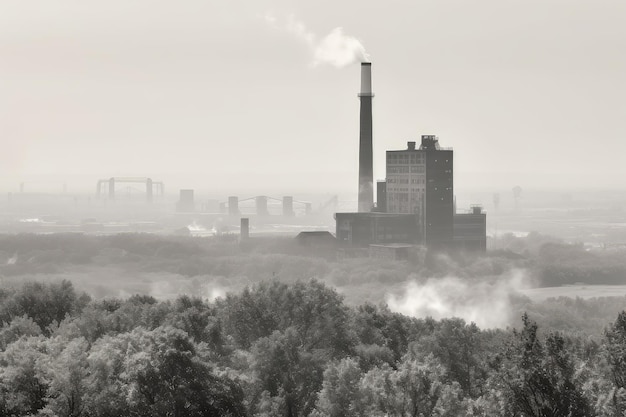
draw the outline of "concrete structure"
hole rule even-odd
[[[407,214],[372,213],[335,213],[336,225],[336,238],[340,246],[368,248],[370,244],[387,244],[394,243],[417,244],[421,243],[418,233],[419,227],[417,215]]]
[[[181,189],[179,192],[179,200],[176,207],[177,212],[194,212],[195,210],[194,189]]]
[[[247,218],[241,218],[240,221],[240,241],[245,241],[249,239],[249,219]]]
[[[152,202],[153,198],[153,182],[151,178],[148,178],[146,181],[146,198],[147,202]]]
[[[268,197],[266,196],[259,196],[255,197],[255,202],[257,215],[260,216],[264,217],[269,216],[268,205]]]
[[[334,257],[337,246],[337,240],[329,231],[303,231],[298,234],[295,239],[299,246],[305,249],[306,254],[310,255],[330,257]]]
[[[295,215],[293,207],[293,197],[291,196],[284,196],[282,200],[282,204],[283,216],[288,217],[292,217]]]
[[[359,172],[358,195],[358,212],[368,212],[372,210],[373,206],[373,133],[372,110],[372,102],[373,96],[371,78],[371,63],[365,62],[361,64],[361,90],[359,94],[360,102],[360,123],[359,146]]]
[[[237,196],[229,196],[228,199],[228,214],[232,216],[237,216],[240,214],[239,207],[239,200]]]
[[[455,214],[453,226],[454,234],[454,248],[460,250],[476,252],[485,252],[487,247],[486,238],[486,215],[482,210],[482,206],[477,205],[472,206],[471,213]]]

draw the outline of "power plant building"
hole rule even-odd
[[[475,210],[470,214],[455,215],[453,176],[453,149],[441,147],[435,135],[422,135],[420,147],[416,148],[416,142],[408,142],[405,150],[390,150],[386,152],[386,180],[377,182],[377,205],[373,205],[373,161],[372,154],[371,63],[363,63],[361,69],[361,105],[360,121],[358,213],[335,213],[337,242],[342,246],[363,247],[370,245],[405,244],[425,244],[428,248],[445,250],[457,248],[485,251],[486,247],[486,214]]]

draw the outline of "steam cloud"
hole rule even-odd
[[[354,37],[344,34],[342,27],[335,28],[327,35],[319,40],[315,34],[307,29],[303,22],[299,21],[292,14],[283,22],[271,13],[265,14],[265,21],[270,25],[278,29],[284,30],[302,40],[310,49],[312,54],[314,66],[328,64],[340,68],[358,62],[369,61],[369,56],[366,52],[364,47],[360,41]]]
[[[432,278],[421,284],[414,281],[408,284],[404,294],[398,297],[391,295],[387,295],[387,302],[391,310],[397,312],[419,318],[432,317],[436,319],[459,317],[464,319],[467,323],[474,322],[481,328],[503,328],[511,323],[512,313],[510,298],[515,292],[528,287],[526,275],[521,270],[511,272],[510,276],[502,276],[491,282],[486,280],[462,279],[456,277]]]

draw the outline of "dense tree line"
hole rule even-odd
[[[626,311],[619,314],[600,336],[541,328],[526,314],[517,329],[487,330],[459,319],[416,319],[392,312],[384,305],[347,306],[336,291],[316,280],[288,284],[275,281],[263,282],[210,303],[187,295],[168,301],[159,301],[150,296],[138,295],[123,299],[92,300],[67,281],[51,284],[30,283],[0,293],[0,416],[316,416],[619,416],[626,410]]]

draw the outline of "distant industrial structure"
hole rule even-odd
[[[164,196],[164,186],[163,182],[158,182],[146,177],[112,177],[108,179],[102,179],[97,182],[96,197],[99,199],[108,185],[108,200],[115,200],[116,196],[116,184],[121,183],[145,184],[146,196],[146,201],[152,203],[154,191],[160,196]]]
[[[441,250],[459,249],[473,251],[486,251],[486,215],[479,206],[472,207],[471,213],[457,215],[454,200],[453,149],[440,147],[438,139],[435,135],[422,135],[420,147],[416,148],[416,142],[409,141],[405,150],[390,150],[386,152],[386,180],[377,182],[377,205],[373,205],[372,114],[371,63],[362,63],[361,68],[359,167],[358,213],[336,213],[336,236],[341,247],[364,248],[376,245],[372,253],[395,253],[403,244],[424,245],[430,249]],[[380,246],[391,245],[396,249],[385,249]]]
[[[195,212],[195,208],[194,189],[181,189],[179,192],[179,200],[176,207],[176,212]]]
[[[268,201],[281,204],[281,215],[288,218],[296,216],[296,213],[294,209],[294,202],[304,209],[304,214],[309,216],[312,212],[312,203],[310,202],[294,200],[293,196],[284,196],[281,198],[277,198],[264,195],[241,199],[237,196],[229,196],[227,203],[221,203],[221,211],[227,212],[229,216],[238,216],[241,214],[240,203],[248,201],[253,201],[256,215],[260,217],[268,217],[272,215],[269,210]]]

